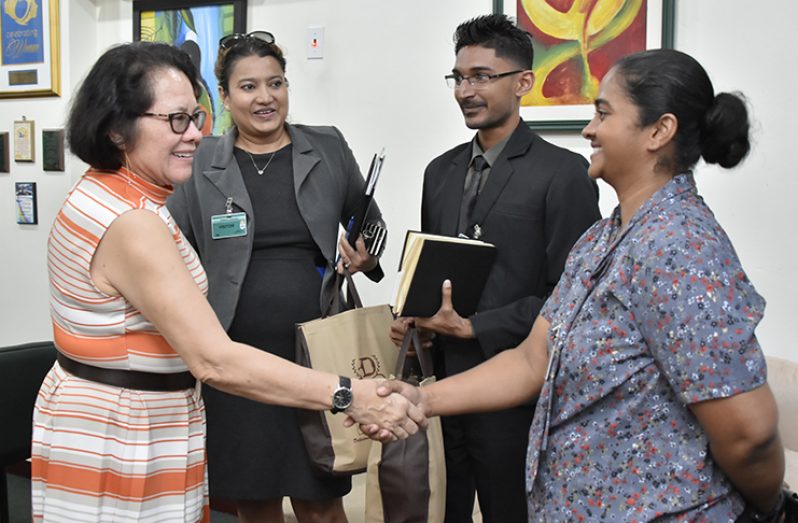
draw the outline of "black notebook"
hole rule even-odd
[[[474,314],[495,258],[496,250],[494,245],[477,240],[427,234],[414,231],[408,231],[403,252],[398,283],[394,301],[394,312],[400,316],[413,316],[426,317],[434,315],[441,307],[441,290],[443,282],[448,278],[452,283],[452,298],[454,308],[463,318]]]

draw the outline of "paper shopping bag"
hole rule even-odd
[[[367,523],[442,523],[444,519],[446,496],[446,473],[442,429],[439,417],[429,419],[427,430],[420,431],[404,440],[381,444],[375,442],[372,446],[368,462],[366,493],[366,508],[365,519]],[[416,330],[411,328],[405,338],[400,355],[400,362],[404,361],[410,342],[414,343],[421,365],[424,378],[419,386],[423,387],[435,382],[432,372],[432,362],[427,350],[422,348]],[[402,375],[399,368],[396,375]]]
[[[303,323],[297,325],[296,348],[296,363],[307,367],[357,379],[384,379],[389,375],[399,353],[389,336],[393,315],[388,305],[363,307],[349,278],[349,289],[355,300],[356,308],[327,317]],[[362,472],[366,469],[371,442],[359,429],[357,425],[347,428],[343,427],[344,415],[323,411],[297,410],[301,431],[311,461],[319,471],[332,474],[348,474]]]

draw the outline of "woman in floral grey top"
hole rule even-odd
[[[593,145],[589,175],[605,180],[617,192],[619,203],[612,216],[593,225],[574,246],[559,284],[542,311],[526,341],[469,372],[442,381],[421,391],[396,383],[390,385],[421,404],[429,416],[506,408],[538,396],[537,408],[530,431],[527,476],[530,521],[683,521],[732,522],[753,515],[755,521],[775,521],[784,467],[775,402],[766,381],[765,361],[754,332],[766,304],[748,279],[727,236],[697,191],[691,169],[700,158],[727,168],[737,165],[749,151],[746,104],[736,95],[715,93],[706,72],[693,58],[674,50],[657,50],[632,55],[619,61],[602,80],[594,118],[582,133]]]

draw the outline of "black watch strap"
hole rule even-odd
[[[339,376],[339,385],[332,394],[332,404],[331,413],[336,414],[345,410],[351,405],[353,398],[351,387],[351,378],[344,376]]]

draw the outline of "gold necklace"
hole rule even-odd
[[[250,158],[253,165],[256,170],[258,175],[263,175],[269,166],[273,159],[277,151],[276,149],[270,156],[266,164],[262,169],[258,167],[255,161],[253,155],[249,151],[245,151]]]

